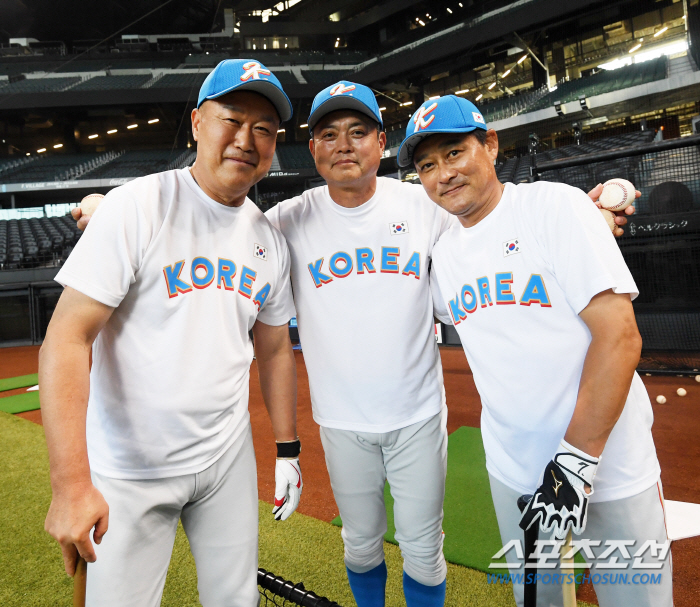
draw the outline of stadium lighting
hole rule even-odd
[[[628,51],[630,54],[634,52],[640,48],[641,48],[642,44],[641,43],[634,46]]]
[[[28,152],[27,151],[26,156],[30,156],[31,154],[32,153]]]
[[[458,3],[460,8],[463,8],[463,4],[461,2],[459,3]]]
[[[94,139],[98,137],[98,134],[93,134],[89,136],[88,135],[88,139]]]
[[[304,124],[300,125],[300,128],[307,128],[308,126],[308,124]]]
[[[277,133],[284,133],[286,132],[285,129],[278,129]]]
[[[335,43],[335,48],[338,48],[339,46],[339,42],[337,39]]]
[[[133,129],[138,127],[138,124],[132,124],[125,127],[128,129]]]
[[[418,21],[421,26],[425,26],[425,24],[422,20],[418,19]]]
[[[457,95],[461,94],[465,94],[469,92],[469,89],[465,89],[457,91],[454,93]]]
[[[663,28],[654,34],[654,36],[655,38],[661,35],[668,30],[668,26],[664,26]]]
[[[381,111],[385,111],[386,109],[386,107],[380,107],[379,110]]]
[[[412,105],[413,102],[412,101],[408,101],[404,103],[399,104],[401,105],[399,106],[408,106]]]
[[[148,124],[154,124],[159,122],[159,119],[157,118],[149,120],[148,119]]]
[[[492,90],[496,85],[496,82],[492,82],[488,87],[488,90]]]
[[[476,101],[479,101],[483,96],[483,94],[479,94],[476,98]]]
[[[519,65],[527,58],[527,54],[525,55],[524,55],[518,60],[517,64]]]
[[[439,95],[435,95],[437,96],[433,96],[429,97],[429,100],[434,100],[439,98]]]
[[[511,70],[509,69],[502,74],[502,78],[504,78],[508,76],[511,72]]]
[[[116,129],[112,129],[107,131],[107,134],[113,134],[119,131]]]
[[[452,14],[453,12],[449,7],[446,9],[448,13]]]
[[[41,153],[46,152],[46,148],[41,148],[37,150],[37,153]]]
[[[55,149],[59,149],[63,147],[63,144],[60,143],[58,144],[53,145],[54,150]]]

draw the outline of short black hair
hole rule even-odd
[[[486,144],[487,138],[487,131],[480,128],[478,128],[468,134],[475,136],[476,138],[482,146]]]

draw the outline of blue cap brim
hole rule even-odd
[[[434,129],[426,132],[424,131],[412,134],[401,143],[397,157],[397,162],[400,167],[405,167],[411,164],[415,150],[423,140],[433,135],[444,133],[458,133],[467,134],[481,127],[469,127],[461,129]]]
[[[367,116],[379,124],[383,129],[383,123],[380,117],[376,116],[366,104],[357,98],[347,95],[337,95],[339,96],[329,98],[318,106],[310,115],[308,121],[309,131],[311,132],[320,119],[327,114],[339,110],[350,110],[357,111]]]
[[[282,123],[292,117],[293,110],[291,102],[286,94],[280,88],[270,81],[259,79],[237,84],[225,90],[206,97],[199,103],[198,108],[206,100],[214,99],[235,91],[247,90],[256,92],[265,97],[271,102],[277,111]]]

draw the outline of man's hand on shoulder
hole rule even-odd
[[[635,210],[635,206],[631,205],[622,211],[614,213],[616,214],[615,220],[616,226],[612,233],[616,237],[621,237],[624,233],[623,226],[627,224],[627,218],[626,216],[634,214]],[[598,184],[587,194],[600,210],[602,210],[601,204],[599,202],[600,195],[602,194],[603,188],[603,184]],[[635,189],[635,199],[640,198],[641,196],[641,192]]]
[[[76,207],[71,210],[71,214],[73,218],[77,222],[77,226],[81,231],[85,230],[90,220],[91,216],[89,215],[84,215],[79,207]]]

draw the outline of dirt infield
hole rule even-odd
[[[657,376],[650,377],[642,376],[652,400],[655,417],[653,432],[662,469],[664,491],[666,499],[700,503],[700,424],[700,384],[689,378]],[[331,521],[338,513],[331,491],[317,427],[312,418],[307,375],[302,353],[296,353],[298,385],[298,431],[303,444],[302,465],[304,476],[304,491],[299,511],[325,521]],[[461,426],[479,427],[481,403],[462,350],[444,346],[441,350],[449,412],[447,429],[451,432]],[[255,362],[251,371],[250,409],[257,460],[260,499],[271,502],[273,497],[275,449],[271,426],[262,400]],[[695,569],[700,560],[700,537],[677,541],[673,544],[674,594],[676,607],[700,606],[700,580]],[[0,378],[37,372],[38,347],[0,349]],[[579,599],[596,602],[592,588],[584,587],[579,590]],[[37,423],[41,423],[40,411],[20,415]],[[662,393],[667,399],[666,405],[657,405],[654,398]],[[687,389],[687,397],[678,397],[675,391],[680,387]]]

